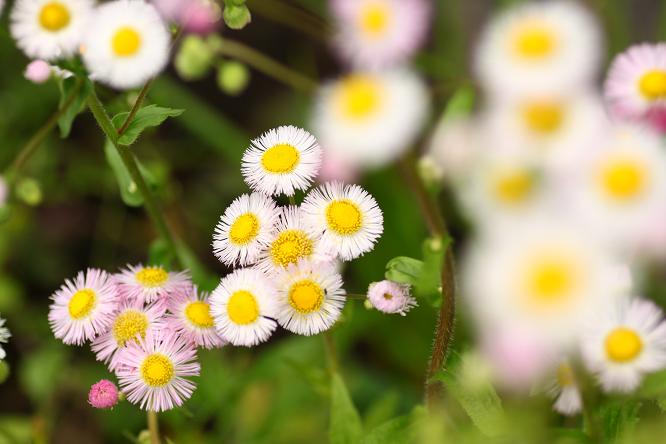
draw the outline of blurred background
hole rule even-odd
[[[128,443],[145,425],[144,414],[125,402],[111,411],[96,411],[87,406],[87,392],[92,382],[111,376],[86,347],[68,347],[54,339],[47,322],[49,297],[64,279],[89,266],[114,271],[128,263],[145,262],[155,233],[142,208],[127,207],[119,197],[117,182],[103,155],[103,139],[91,116],[85,113],[76,120],[70,137],[62,141],[55,131],[25,167],[9,219],[0,226],[0,310],[14,336],[6,347],[11,376],[0,388],[0,444],[24,442],[85,443]],[[250,140],[269,128],[288,123],[307,128],[312,97],[251,69],[248,86],[231,94],[221,88],[214,68],[192,80],[172,67],[155,82],[148,100],[159,105],[187,110],[183,115],[144,135],[133,149],[151,173],[171,225],[209,271],[221,277],[228,271],[214,258],[210,245],[216,220],[236,196],[247,191],[240,174],[240,157]],[[176,443],[309,443],[325,441],[328,421],[328,379],[322,338],[287,335],[282,331],[265,344],[251,349],[230,347],[200,353],[202,372],[195,395],[180,409],[161,415],[163,431]],[[422,401],[425,372],[436,314],[429,306],[418,307],[403,318],[365,309],[360,301],[349,301],[333,332],[347,385],[367,428],[409,411]],[[253,22],[241,31],[220,28],[221,35],[245,43],[312,79],[325,80],[342,72],[327,42],[327,3],[323,0],[248,0]],[[454,90],[474,83],[469,73],[469,55],[482,24],[495,9],[516,2],[479,0],[434,0],[433,26],[426,45],[416,58],[415,66],[428,81],[433,105],[431,121],[422,135],[425,140]],[[351,263],[345,272],[345,287],[349,293],[364,293],[370,282],[382,279],[386,262],[397,255],[419,257],[426,230],[412,196],[401,183],[400,171],[393,167],[367,173],[360,182],[375,196],[385,214],[385,234],[372,254]],[[56,83],[32,84],[22,77],[28,60],[16,48],[8,32],[6,9],[0,24],[0,168],[7,168],[20,148],[58,106],[59,94]],[[659,0],[592,0],[584,2],[596,13],[604,27],[609,55],[619,52],[633,42],[666,40],[666,3]],[[468,227],[445,191],[440,202],[458,247],[463,246]],[[125,110],[134,96],[100,89],[101,96],[113,112]],[[311,19],[298,30],[284,24],[281,15],[303,9]],[[469,332],[457,329],[456,350],[464,350]],[[563,421],[553,414],[542,420],[552,423]]]

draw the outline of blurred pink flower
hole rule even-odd
[[[41,60],[35,60],[28,64],[24,73],[25,78],[30,81],[37,84],[41,84],[47,82],[51,76],[52,72],[51,66],[45,61]]]
[[[319,181],[323,183],[331,181],[340,181],[348,183],[354,182],[357,178],[359,174],[357,168],[354,167],[352,163],[337,155],[328,150],[324,149],[324,153],[322,165],[319,175]]]
[[[112,408],[119,402],[119,394],[118,389],[115,384],[108,380],[103,379],[93,385],[92,384],[88,397],[89,404],[95,408],[102,409],[107,409]]]
[[[219,6],[214,2],[210,0],[153,0],[152,2],[164,18],[169,21],[175,22],[183,26],[183,31],[187,33],[206,34],[213,32],[219,27],[220,23],[221,14]]]
[[[400,284],[387,280],[373,283],[369,286],[367,297],[370,303],[378,310],[384,313],[391,314],[399,314],[403,316],[410,310],[418,305],[415,299],[411,296],[409,285]]]

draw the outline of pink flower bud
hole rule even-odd
[[[207,34],[216,30],[219,26],[221,15],[220,10],[218,5],[208,0],[189,0],[188,5],[183,8],[180,17],[180,21],[185,32],[200,34]]]
[[[119,392],[115,384],[108,380],[104,379],[91,386],[88,398],[89,405],[99,409],[106,409],[114,407],[119,402]]]
[[[24,75],[26,79],[34,83],[39,84],[45,83],[50,78],[52,73],[50,65],[46,61],[40,60],[34,60],[27,66]]]

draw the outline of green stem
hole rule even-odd
[[[156,412],[149,410],[147,413],[147,418],[148,428],[150,436],[150,440],[151,444],[160,444],[159,429],[158,417]]]
[[[124,134],[140,109],[155,78],[152,78],[144,85],[139,94],[127,117],[124,122],[118,130],[118,135],[120,136]]]
[[[323,338],[325,351],[328,363],[329,372],[333,375],[338,373],[339,369],[339,363],[337,355],[337,351],[332,333],[329,331],[323,333]]]
[[[298,7],[285,2],[273,0],[248,0],[247,3],[252,12],[263,16],[268,19],[286,26],[301,32],[321,41],[325,41],[331,32],[326,22],[320,17],[315,15],[310,12]]]
[[[13,181],[28,160],[42,144],[48,135],[53,129],[61,118],[68,110],[72,106],[76,99],[80,90],[83,86],[83,80],[79,79],[75,85],[69,96],[62,105],[44,124],[21,149],[13,162],[8,168],[5,174],[7,181]]]
[[[218,50],[220,54],[237,59],[249,65],[259,71],[297,90],[303,91],[307,93],[312,93],[318,86],[317,82],[256,50],[242,43],[224,38],[226,39],[220,39]]]
[[[139,169],[135,156],[129,147],[125,147],[118,144],[119,134],[105,110],[102,104],[93,90],[87,101],[88,106],[100,127],[116,149],[143,199],[147,211],[161,237],[167,244],[174,257],[179,259],[182,266],[185,266],[175,242],[174,237],[170,230],[155,198],[145,181],[143,176]]]

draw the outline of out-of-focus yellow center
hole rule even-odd
[[[136,273],[135,277],[138,283],[145,287],[151,287],[149,288],[159,287],[166,283],[169,277],[169,274],[163,268],[159,267],[145,267]]]
[[[237,218],[232,225],[230,230],[229,237],[234,244],[240,245],[244,245],[252,241],[257,236],[259,229],[259,220],[253,213],[245,213]]]
[[[640,336],[633,330],[622,326],[611,331],[606,337],[604,344],[607,357],[612,361],[618,363],[625,363],[634,360],[641,352],[643,348],[643,343]]]
[[[125,346],[127,341],[134,339],[139,335],[144,338],[149,324],[149,320],[145,314],[136,310],[128,310],[118,316],[114,322],[112,330],[113,335],[117,343],[120,347]]]
[[[321,307],[324,300],[324,291],[315,281],[305,279],[292,285],[289,292],[289,301],[291,306],[300,313],[305,314],[311,313],[319,310]]]
[[[651,70],[646,73],[640,78],[639,85],[639,89],[644,98],[651,100],[663,99],[666,98],[666,70]]]
[[[273,242],[270,247],[270,255],[273,263],[280,266],[285,267],[288,265],[297,263],[299,259],[309,257],[313,251],[313,242],[304,231],[292,229],[281,232]]]
[[[112,38],[112,48],[115,55],[119,57],[130,57],[136,55],[140,48],[142,43],[142,40],[141,36],[137,30],[129,26],[125,26],[116,31]]]
[[[141,377],[148,386],[153,387],[162,387],[168,384],[174,376],[175,372],[174,365],[168,357],[160,353],[154,353],[145,358],[140,368]]]
[[[579,266],[575,260],[562,254],[552,253],[546,253],[532,258],[527,266],[527,271],[525,277],[526,290],[530,301],[545,308],[565,303],[573,297],[580,283],[581,278]]]
[[[393,295],[390,293],[384,293],[383,296],[384,299],[387,300],[391,300],[393,299]]]
[[[374,3],[370,3],[360,14],[360,28],[365,35],[371,38],[379,38],[387,31],[391,17],[391,12],[386,5],[378,2]]]
[[[566,363],[562,363],[558,368],[557,373],[557,381],[559,386],[563,388],[573,386],[575,383],[575,377],[572,369],[570,365]]]
[[[326,219],[328,228],[338,234],[343,235],[350,235],[355,233],[361,228],[362,220],[362,214],[359,207],[353,202],[349,200],[337,200],[330,203],[326,209]]]
[[[525,202],[530,196],[534,188],[535,182],[533,174],[529,171],[521,169],[515,169],[506,171],[498,175],[493,184],[493,192],[498,201],[504,204],[515,205]]]
[[[96,300],[96,293],[90,289],[82,289],[73,294],[68,305],[69,313],[72,318],[77,320],[84,318],[89,315],[95,306]]]
[[[239,325],[246,325],[255,322],[259,316],[259,307],[253,294],[243,289],[232,294],[227,303],[227,312],[231,321]]]
[[[515,33],[513,40],[513,47],[516,55],[520,58],[527,60],[534,61],[548,57],[555,51],[557,44],[556,36],[551,28],[546,24],[534,22],[522,25]]]
[[[264,151],[261,160],[262,166],[269,172],[278,174],[291,173],[298,165],[300,158],[300,153],[294,146],[287,144],[278,144]]]
[[[649,172],[647,166],[640,160],[627,157],[618,157],[605,162],[601,169],[600,182],[601,188],[603,193],[614,201],[623,202],[628,202],[641,196],[645,190],[649,177]]]
[[[381,103],[382,88],[378,80],[369,75],[354,74],[341,81],[337,87],[335,98],[339,112],[343,118],[354,121],[362,120],[367,118],[374,114],[379,108]]]
[[[62,3],[56,1],[45,4],[42,8],[39,15],[39,22],[42,28],[51,32],[56,32],[63,29],[69,25],[71,18],[68,8]]]
[[[208,328],[213,327],[214,321],[210,313],[210,307],[208,303],[201,301],[196,301],[188,304],[185,309],[185,314],[187,318],[191,323],[197,327],[204,328]]]
[[[534,102],[525,104],[522,111],[524,121],[528,129],[535,133],[545,135],[557,132],[562,126],[564,119],[564,108],[561,103],[540,101],[542,102]]]

